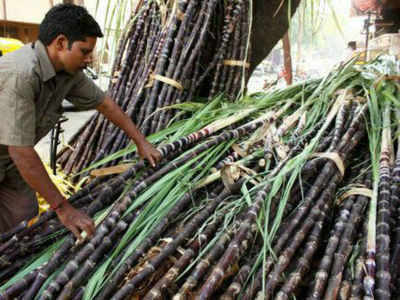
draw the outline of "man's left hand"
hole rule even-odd
[[[155,167],[162,157],[161,158],[161,153],[150,143],[146,140],[144,140],[138,145],[137,146],[139,156],[143,159],[147,159],[153,168],[154,167]]]

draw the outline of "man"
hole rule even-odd
[[[50,205],[62,223],[78,237],[84,231],[91,236],[94,231],[94,223],[86,214],[73,208],[52,183],[33,147],[55,125],[61,114],[61,103],[65,98],[80,109],[96,109],[112,122],[123,130],[136,144],[140,156],[148,160],[153,168],[162,156],[143,136],[129,118],[112,99],[97,87],[82,71],[91,63],[97,38],[103,36],[99,26],[85,8],[69,4],[62,4],[54,7],[48,12],[40,26],[38,41],[23,47],[16,51],[1,57],[0,64],[0,232],[5,232],[23,220],[28,220],[37,215],[38,210],[35,191],[40,193]]]

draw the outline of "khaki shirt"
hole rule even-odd
[[[104,100],[106,94],[90,79],[82,72],[72,75],[62,72],[56,73],[54,68],[47,54],[46,48],[39,40],[34,43],[26,45],[19,49],[0,58],[0,183],[4,178],[6,172],[15,167],[9,156],[7,146],[33,146],[53,128],[62,113],[62,100],[66,99],[79,109],[86,110],[94,108]]]

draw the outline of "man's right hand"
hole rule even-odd
[[[68,202],[64,202],[60,207],[56,209],[57,216],[63,225],[67,228],[75,235],[78,240],[80,240],[82,231],[85,231],[89,237],[93,236],[95,229],[95,225],[91,218],[83,212],[76,209],[70,204]]]

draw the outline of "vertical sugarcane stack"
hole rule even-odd
[[[177,104],[191,100],[198,96],[212,98],[224,91],[234,101],[242,89],[242,79],[248,78],[248,63],[246,59],[249,54],[248,38],[249,34],[248,1],[232,0],[221,2],[213,0],[201,1],[172,0],[165,4],[152,1],[144,1],[138,11],[138,15],[133,17],[121,41],[119,51],[113,66],[113,74],[108,93],[123,109],[146,135],[165,129],[179,111],[172,108]],[[64,149],[59,156],[59,162],[66,173],[76,173],[96,161],[129,145],[130,141],[122,131],[106,120],[100,114],[96,114],[83,126],[81,134],[70,141],[72,148]],[[109,165],[117,163],[113,160]]]

